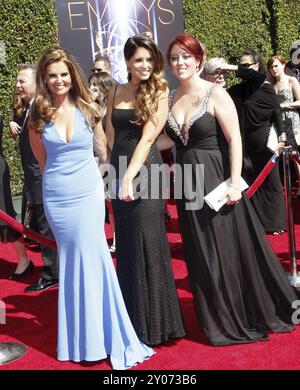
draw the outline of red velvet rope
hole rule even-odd
[[[27,228],[20,223],[16,220],[1,210],[0,211],[0,219],[8,225],[13,229],[17,231],[23,235],[40,243],[46,246],[51,248],[56,249],[56,242],[53,240],[43,236],[42,235],[31,230]]]
[[[274,167],[279,156],[276,152],[273,155],[261,172],[246,192],[246,193],[249,198],[250,199],[255,193],[264,181]]]

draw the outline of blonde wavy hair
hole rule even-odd
[[[13,93],[11,106],[15,115],[19,118],[21,117],[26,110],[28,105],[25,101],[24,102],[16,88]],[[19,72],[23,70],[31,70],[32,74],[32,78],[35,83],[36,71],[36,65],[34,64],[24,63],[26,64],[21,64],[19,67]]]
[[[48,65],[57,62],[61,62],[65,63],[69,71],[72,83],[69,93],[70,99],[83,113],[89,126],[94,127],[101,119],[100,111],[93,102],[93,97],[83,73],[72,54],[67,49],[61,48],[48,48],[42,55],[37,66],[36,83],[36,95],[30,111],[30,127],[34,128],[37,132],[43,132],[44,125],[52,121],[56,110],[54,103],[54,98],[48,89],[45,79],[46,69]]]
[[[158,98],[168,87],[168,82],[163,77],[163,57],[162,53],[156,44],[151,38],[141,34],[129,37],[124,46],[124,55],[126,60],[129,61],[139,47],[147,49],[151,53],[153,60],[154,68],[152,73],[148,80],[142,81],[139,83],[135,91],[134,114],[135,119],[134,123],[141,125],[145,124],[150,118],[156,118],[156,115],[158,107]],[[128,76],[128,80],[131,81],[131,75],[129,72]]]

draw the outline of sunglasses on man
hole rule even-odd
[[[241,63],[238,65],[245,68],[249,68],[249,67],[256,64],[256,62],[252,62],[254,63]]]

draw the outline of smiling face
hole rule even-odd
[[[175,44],[172,48],[170,52],[170,57],[169,61],[171,69],[175,76],[179,80],[185,80],[191,78],[197,71],[199,67],[200,63],[196,58],[196,57],[184,49],[179,46],[180,45]]]
[[[54,62],[46,66],[44,78],[48,88],[49,92],[54,96],[63,96],[68,95],[72,84],[71,77],[70,73],[66,64],[62,61],[57,61],[59,62]]]
[[[133,84],[134,83],[148,80],[153,72],[154,68],[154,62],[153,57],[151,51],[143,47],[138,47],[131,58],[128,60],[126,60],[126,65],[130,70]]]
[[[89,85],[91,91],[92,91],[95,98],[95,99],[99,97],[101,92],[100,90],[99,83],[98,85],[97,79],[96,79],[92,77],[90,80]]]
[[[18,73],[16,81],[16,90],[19,95],[20,95],[21,99],[27,102],[31,102],[29,101],[34,97],[36,85],[35,80],[35,74],[33,70],[31,69],[23,69]]]

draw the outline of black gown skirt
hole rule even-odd
[[[164,221],[164,201],[160,196],[156,199],[150,199],[150,192],[149,199],[137,199],[129,203],[113,198],[112,203],[115,219],[117,274],[128,313],[139,339],[149,345],[157,345],[165,342],[169,339],[181,337],[185,335],[174,278],[172,272],[171,259]],[[122,175],[118,173],[121,165],[119,158],[125,159],[124,173],[142,133],[142,128],[132,123],[133,117],[133,110],[127,109],[119,109],[113,108],[112,121],[115,132],[114,146],[112,151],[111,164],[116,169],[117,182]],[[143,195],[150,189],[151,175],[150,165],[154,164],[158,168],[162,163],[161,157],[156,145],[153,145],[144,164],[147,171],[148,176],[137,189]],[[161,186],[161,178],[158,185]]]
[[[290,332],[293,328],[291,319],[292,313],[291,304],[297,298],[280,264],[266,239],[264,230],[248,198],[244,195],[240,202],[232,206],[223,206],[218,213],[211,209],[205,202],[196,210],[187,210],[188,201],[182,188],[183,198],[177,200],[180,227],[183,238],[185,259],[186,259],[198,320],[200,325],[212,345],[225,345],[252,342],[268,339],[268,331],[279,332]],[[175,120],[170,113],[165,133],[177,144],[176,163],[183,169],[187,163],[192,166],[193,174],[187,177],[183,174],[182,184],[192,181],[194,186],[197,175],[196,168],[197,164],[204,164],[204,179],[202,185],[198,188],[203,202],[203,197],[230,176],[228,154],[220,145],[221,133],[214,117],[206,111],[190,125],[188,142],[184,144],[178,133]],[[180,182],[175,172],[175,186]]]

